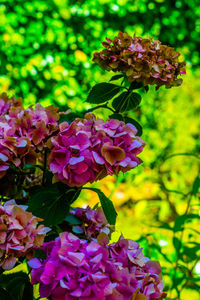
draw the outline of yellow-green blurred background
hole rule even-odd
[[[152,259],[161,261],[165,283],[165,289],[169,291],[169,298],[184,300],[199,300],[200,263],[198,263],[200,238],[199,229],[199,222],[196,218],[191,222],[187,222],[184,232],[167,229],[168,225],[173,228],[175,220],[180,220],[180,216],[185,214],[189,200],[188,212],[199,216],[199,206],[198,193],[194,192],[194,182],[199,172],[199,161],[198,157],[200,146],[199,138],[200,118],[200,58],[199,54],[200,42],[200,0],[151,0],[81,0],[77,1],[59,0],[34,0],[30,1],[18,0],[0,0],[0,92],[9,91],[23,98],[27,106],[39,102],[43,105],[53,104],[80,111],[91,106],[84,102],[91,87],[96,83],[107,81],[113,74],[103,71],[91,61],[92,53],[101,49],[101,43],[106,36],[112,38],[120,31],[127,31],[130,35],[152,36],[164,43],[176,48],[187,62],[187,74],[184,78],[182,86],[170,89],[161,88],[157,92],[152,86],[149,92],[143,95],[143,100],[139,109],[128,115],[139,121],[143,127],[143,137],[147,145],[141,155],[144,163],[134,170],[117,178],[109,177],[93,185],[101,188],[113,201],[118,213],[117,232],[113,238],[117,238],[122,232],[125,237],[137,240],[144,249],[144,253]],[[74,204],[95,204],[98,199],[87,191],[83,193],[80,201]],[[175,156],[166,160],[167,157],[176,153],[186,153],[191,155]],[[102,117],[107,117],[107,112],[98,109],[98,114]],[[180,250],[177,240],[182,242]],[[180,253],[177,260],[177,248]],[[193,188],[193,195],[189,194]]]

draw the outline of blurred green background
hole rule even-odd
[[[119,214],[116,237],[123,233],[125,237],[138,240],[143,248],[146,255],[161,262],[165,284],[165,289],[169,291],[169,298],[199,300],[200,265],[199,260],[199,207],[198,192],[199,160],[198,155],[200,147],[199,137],[200,119],[200,58],[199,54],[200,40],[200,9],[199,0],[182,1],[158,0],[83,0],[75,1],[59,0],[33,1],[15,0],[0,0],[0,92],[7,91],[23,98],[26,105],[34,105],[37,101],[44,105],[54,104],[75,110],[91,107],[84,101],[91,87],[96,83],[107,81],[114,74],[103,71],[91,61],[92,53],[101,49],[101,43],[106,36],[112,38],[120,31],[127,31],[130,35],[152,36],[165,44],[175,47],[187,62],[187,72],[181,87],[168,90],[162,87],[156,92],[153,86],[148,93],[143,95],[143,100],[138,110],[129,114],[140,122],[143,127],[144,132],[142,137],[147,144],[141,156],[144,162],[141,166],[125,175],[121,174],[118,178],[108,177],[102,181],[94,184],[102,189],[114,202]],[[76,205],[83,203],[95,204],[96,199],[93,194],[84,192],[80,201]],[[186,153],[187,155],[175,156],[166,160],[167,157],[176,153]],[[100,117],[107,117],[107,112],[97,110]],[[186,217],[187,213],[197,217]]]

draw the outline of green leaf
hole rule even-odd
[[[22,300],[33,299],[33,286],[30,282],[26,282],[25,285],[23,296]]]
[[[142,136],[143,130],[141,125],[135,120],[131,118],[127,117],[124,118],[125,122],[126,123],[130,123],[134,125],[137,129],[137,136]]]
[[[74,196],[77,191],[78,190],[74,190],[74,192],[70,194],[70,193],[72,189],[68,189],[70,188],[66,186],[66,190],[64,193],[60,191],[57,184],[54,184],[49,187],[46,187],[39,190],[33,194],[28,202],[28,206],[29,206],[28,210],[32,212],[35,215],[44,219],[43,223],[48,226],[52,225],[56,225],[62,222],[68,213],[71,200]]]
[[[70,204],[71,205],[79,196],[81,192],[81,188],[71,188],[65,193],[67,200],[68,198],[68,200]]]
[[[134,81],[136,82],[132,82],[130,86],[131,91],[132,90],[139,89],[143,87],[143,83],[142,82],[138,82]]]
[[[36,169],[36,166],[35,165],[27,164],[21,169],[25,170],[32,169]]]
[[[162,249],[159,244],[151,243],[150,247],[156,249],[164,258],[164,259],[170,263],[172,263],[168,257],[167,255],[162,252]]]
[[[140,94],[134,92],[134,93],[123,92],[117,97],[113,100],[112,105],[115,110],[122,112],[128,111],[133,109],[137,107],[141,101],[141,97]]]
[[[83,114],[79,113],[72,113],[74,112],[67,114],[61,114],[59,120],[59,124],[63,122],[66,122],[71,123],[77,118],[83,118],[84,116]]]
[[[196,260],[199,256],[197,253],[199,252],[200,248],[200,244],[196,245],[198,246],[190,247],[184,246],[182,251],[181,252],[182,261],[184,262],[188,261],[186,262],[191,262]]]
[[[121,88],[124,88],[117,85],[110,83],[103,82],[105,83],[100,83],[95,85],[91,90],[86,101],[89,103],[91,103],[98,104],[103,103],[111,99],[117,94],[118,94]]]
[[[173,228],[174,232],[182,231],[183,230],[183,226],[186,221],[188,222],[193,219],[200,219],[200,216],[196,214],[190,214],[186,215],[182,215],[178,217],[175,221],[174,226]]]
[[[127,110],[130,110],[138,106],[140,103],[142,99],[140,95],[140,94],[133,92],[135,93],[131,93],[130,97],[128,99]]]
[[[124,105],[126,109],[126,103],[125,103],[127,96],[128,98],[129,93],[127,92],[122,92],[120,95],[115,98],[114,99],[112,103],[113,108],[117,111],[123,112],[125,111],[124,109]]]
[[[123,116],[122,115],[118,113],[115,113],[109,116],[110,119],[116,119],[122,121],[123,121]]]
[[[39,165],[35,165],[27,164],[21,169],[24,170],[34,169],[35,170],[37,168],[41,169],[43,172],[43,167]]]
[[[176,219],[174,225],[174,229],[173,227],[174,232],[182,231],[183,230],[183,226],[187,218],[187,215],[182,215],[177,218]]]
[[[110,80],[108,81],[114,81],[119,79],[125,76],[123,74],[119,75],[121,74],[112,76]]]
[[[181,245],[181,241],[176,237],[173,237],[173,242],[174,248],[175,248],[178,253],[180,249],[182,244]]]
[[[33,288],[31,284],[29,278],[27,274],[23,272],[16,272],[18,273],[6,274],[2,274],[0,277],[0,284],[1,288],[0,293],[0,299],[4,299],[4,292],[6,296],[9,298],[5,298],[7,300],[7,299],[18,300],[22,300],[33,299]],[[2,289],[3,287],[4,291]],[[8,295],[6,293],[7,291]]]
[[[78,225],[82,224],[82,220],[81,220],[75,216],[71,214],[70,214],[66,216],[65,221],[66,221],[72,225]]]
[[[9,294],[8,291],[7,291],[1,287],[0,288],[0,299],[3,300],[13,300]]]
[[[96,188],[85,188],[83,189],[88,189],[93,191],[97,193],[103,210],[107,220],[110,225],[115,225],[116,221],[117,213],[113,205],[112,201],[108,198],[107,198],[103,192]]]
[[[184,279],[188,281],[192,281],[199,282],[200,281],[200,277],[187,277]]]
[[[46,255],[43,250],[39,249],[35,249],[34,252],[34,258],[43,259],[47,258],[46,257]]]
[[[193,196],[196,196],[200,187],[200,180],[199,176],[197,176],[194,181],[192,191]]]
[[[99,207],[99,202],[97,202],[92,209],[95,210]]]
[[[183,280],[185,279],[185,274],[184,276],[178,277],[173,278],[173,283],[172,288],[176,289],[177,295],[178,293],[178,298],[176,299],[180,299],[180,292],[178,288]]]
[[[198,154],[192,153],[177,153],[170,155],[163,160],[166,161],[166,160],[176,156],[192,156],[198,159],[200,159],[200,156],[196,155]]]
[[[173,228],[171,228],[169,224],[165,222],[161,222],[159,226],[150,225],[152,226],[150,227],[160,228],[164,229],[173,230]]]

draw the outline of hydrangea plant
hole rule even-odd
[[[43,107],[39,104],[34,107],[25,108],[21,99],[10,98],[5,93],[0,95],[0,185],[1,189],[0,224],[0,261],[1,273],[27,260],[31,273],[31,284],[28,275],[19,289],[23,299],[29,297],[32,290],[31,286],[39,283],[40,296],[55,300],[97,299],[114,300],[149,300],[166,298],[164,291],[160,263],[153,261],[143,255],[142,250],[137,243],[121,236],[117,242],[111,242],[117,215],[113,203],[98,188],[93,188],[90,184],[109,175],[124,173],[138,166],[142,161],[138,156],[145,146],[142,136],[142,126],[135,120],[128,117],[128,112],[137,108],[141,101],[140,89],[148,90],[148,84],[156,85],[156,89],[163,85],[168,88],[180,85],[182,81],[178,76],[185,73],[185,63],[179,61],[179,53],[172,48],[150,38],[131,37],[121,31],[112,41],[109,37],[103,45],[106,49],[98,53],[94,53],[93,61],[106,70],[111,70],[118,73],[107,82],[96,84],[89,93],[87,101],[97,105],[86,111],[79,113],[69,111],[61,112],[55,106]],[[80,195],[82,189],[88,189],[98,194],[101,206],[82,208],[75,208],[71,206]],[[108,120],[99,119],[92,112],[103,107],[111,112]],[[0,281],[4,282],[0,292],[6,294],[6,275],[1,274]],[[20,273],[14,273],[13,281],[17,279]],[[121,79],[121,84],[110,83]]]

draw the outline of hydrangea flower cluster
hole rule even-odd
[[[142,254],[142,251],[136,242],[121,237],[118,242],[109,245],[103,246],[95,241],[89,241],[80,239],[71,233],[63,232],[56,240],[44,244],[43,248],[47,258],[43,261],[35,258],[29,261],[29,265],[32,269],[31,274],[31,280],[32,284],[40,283],[39,291],[41,297],[47,297],[51,296],[51,300],[74,300],[78,299],[93,300],[128,300],[132,299],[139,300],[148,300],[163,299],[166,295],[162,292],[163,288],[163,282],[161,279],[161,269],[159,263],[151,261]]]
[[[57,107],[51,106],[44,108],[38,103],[34,109],[31,107],[25,109],[22,103],[22,99],[16,99],[13,97],[9,99],[5,93],[0,96],[0,173],[0,179],[4,176],[11,165],[18,167],[28,164],[36,164],[41,157],[41,153],[48,138],[50,136],[58,129],[58,118]]]
[[[70,211],[70,213],[81,220],[83,222],[79,225],[72,226],[72,230],[75,234],[79,234],[84,236],[85,237],[90,240],[93,239],[101,239],[101,235],[99,234],[103,233],[107,236],[111,235],[112,230],[111,225],[109,225],[103,212],[101,208],[97,208],[96,210],[92,209],[88,206],[86,207],[88,208],[76,208]],[[105,241],[105,237],[104,235],[104,239]]]
[[[142,161],[136,156],[142,151],[145,144],[143,140],[137,136],[137,128],[131,124],[125,124],[124,122],[114,119],[105,120],[97,119],[92,113],[86,114],[84,119],[79,118],[75,119],[70,125],[66,122],[60,124],[60,131],[56,137],[52,137],[53,148],[49,157],[49,169],[55,176],[55,180],[63,181],[70,186],[81,186],[89,182],[91,183],[97,180],[101,179],[107,175],[118,174],[120,171],[125,172],[137,166]]]
[[[51,229],[42,225],[38,226],[38,222],[43,220],[34,216],[30,212],[26,212],[26,206],[21,206],[16,204],[14,200],[10,200],[0,207],[0,267],[6,270],[12,269],[16,263],[18,257],[26,256],[30,258],[33,254],[33,249],[37,247],[42,246],[46,233],[51,230]]]
[[[129,81],[143,82],[145,86],[149,84],[153,85],[156,84],[156,89],[163,85],[168,88],[181,85],[182,79],[176,78],[181,74],[185,74],[185,62],[180,62],[179,59],[180,53],[174,50],[175,49],[166,45],[162,45],[160,41],[151,39],[153,38],[132,37],[125,33],[120,32],[113,40],[106,38],[107,41],[102,43],[105,48],[103,51],[94,53],[93,61],[97,63],[103,70],[111,70],[115,72],[121,72],[125,73]]]

